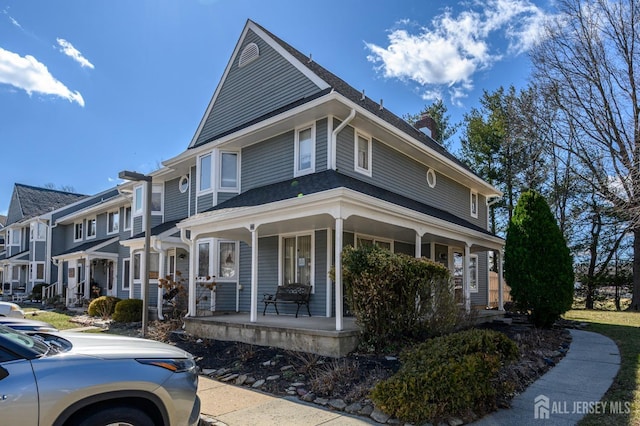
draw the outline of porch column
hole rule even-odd
[[[65,261],[62,260],[58,261],[57,276],[56,296],[57,295],[61,295],[63,291],[63,272],[64,262]]]
[[[191,238],[189,241],[189,258],[188,291],[188,316],[195,317],[197,313],[196,304],[196,284],[195,280],[198,273],[198,266],[196,263],[198,253],[197,249],[195,236],[192,231]]]
[[[252,248],[251,275],[251,293],[250,316],[250,322],[254,323],[257,322],[258,287],[258,236],[257,227],[253,223],[250,227],[252,241],[251,250]]]
[[[417,232],[416,231],[415,242],[415,257],[419,259],[420,258],[422,257],[421,246],[422,242],[422,238],[421,235]]]
[[[326,284],[326,305],[325,309],[327,318],[330,318],[332,313],[332,281],[329,275],[329,272],[333,263],[332,260],[332,250],[333,246],[332,229],[327,227],[327,238],[326,242],[327,246],[327,250],[326,257],[327,255],[326,265],[327,269]]]
[[[85,299],[89,298],[90,300],[91,296],[91,288],[90,284],[91,278],[91,262],[92,262],[91,258],[87,256],[85,266],[85,270],[84,291],[84,297]]]
[[[464,251],[463,262],[464,262],[463,269],[463,289],[465,301],[465,311],[470,312],[471,303],[470,302],[470,266],[470,246],[466,243],[464,247]]]
[[[503,295],[503,284],[504,286],[503,277],[502,250],[494,252],[496,253],[496,257],[495,261],[498,268],[498,310],[502,311],[504,310]]]
[[[343,243],[343,218],[337,218],[335,225],[335,298],[336,320],[336,331],[340,331],[344,329],[343,322],[343,299],[342,276],[341,254]]]
[[[158,285],[161,280],[166,278],[166,250],[157,250],[159,255],[158,278]],[[162,313],[163,297],[163,290],[160,285],[157,286],[157,316],[158,320],[165,320]]]

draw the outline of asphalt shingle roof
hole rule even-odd
[[[333,170],[328,170],[252,189],[243,193],[207,210],[213,211],[231,208],[257,206],[339,188],[345,188],[389,202],[463,227],[489,235],[494,235],[485,229],[444,210],[426,204],[340,173]]]
[[[80,245],[67,250],[61,253],[54,255],[59,256],[73,253],[82,252],[89,250],[92,248],[104,243],[115,238],[113,237],[92,241],[86,242]],[[117,246],[114,252],[108,249],[100,251],[111,253],[117,253]],[[115,239],[114,242],[118,242]]]
[[[13,222],[31,218],[57,209],[64,206],[72,203],[86,196],[86,195],[45,188],[35,187],[16,183],[15,188],[16,194],[18,198],[22,217]]]
[[[181,218],[181,219],[169,221],[156,226],[151,228],[151,236],[157,236],[173,228],[175,228],[177,223],[185,219],[186,218]],[[143,231],[129,238],[130,241],[136,239],[145,237],[145,232]]]

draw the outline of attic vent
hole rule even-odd
[[[238,63],[238,67],[242,67],[248,64],[259,57],[259,50],[258,46],[254,43],[250,43],[244,48],[240,55]]]

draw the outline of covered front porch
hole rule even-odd
[[[348,330],[348,311],[345,307],[342,280],[341,251],[346,245],[378,244],[397,252],[441,262],[451,269],[456,281],[462,309],[486,308],[488,299],[488,250],[497,252],[496,266],[501,264],[499,257],[504,241],[485,230],[449,213],[361,183],[353,184],[352,179],[334,174],[315,181],[313,176],[246,192],[208,211],[191,217],[178,224],[184,240],[189,240],[191,271],[197,271],[200,260],[197,255],[201,240],[210,239],[242,241],[237,287],[240,295],[235,312],[242,312],[251,325],[250,340],[255,341],[262,326],[273,327],[261,313],[261,302],[263,293],[273,293],[274,286],[290,282],[300,282],[314,286],[311,309],[315,318],[320,316],[326,328],[331,323],[331,331],[339,333]],[[204,332],[203,324],[210,320],[198,319],[196,275],[190,273],[189,326],[208,337],[226,335],[227,322],[216,320],[213,324],[221,330]],[[279,321],[286,327],[299,328],[302,319],[284,315]],[[329,272],[332,268],[336,271],[334,281]],[[221,306],[217,309],[233,310]]]

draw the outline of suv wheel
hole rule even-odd
[[[77,423],[77,426],[154,426],[154,422],[145,412],[133,407],[123,406],[118,406],[114,407],[110,407],[94,412]]]

